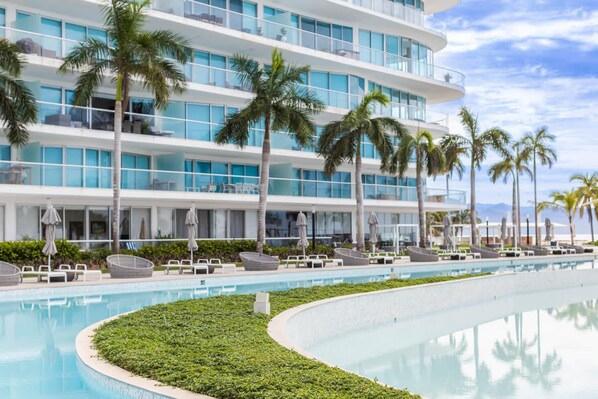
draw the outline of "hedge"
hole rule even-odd
[[[38,240],[36,241],[10,241],[0,242],[0,260],[6,262],[21,266],[26,265],[36,266],[42,264],[47,264],[47,256],[43,254],[42,250],[46,241]],[[79,247],[75,244],[60,240],[56,242],[58,253],[52,257],[52,264],[79,262],[81,259]]]
[[[223,399],[312,399],[316,398],[337,399],[413,399],[420,397],[406,391],[387,387],[370,380],[304,357],[278,344],[266,332],[271,317],[252,313],[254,295],[233,295],[183,301],[149,307],[111,321],[97,329],[93,341],[102,358],[134,374],[156,380],[164,384]],[[360,284],[346,284],[298,289],[270,293],[272,317],[288,309],[307,303],[331,297],[458,279],[449,277],[439,277],[413,280],[391,280],[383,282]]]
[[[250,240],[227,241],[223,240],[214,240],[212,241],[198,241],[198,249],[194,253],[194,258],[218,258],[225,262],[240,262],[239,253],[256,251],[256,241]],[[42,252],[44,241],[39,241],[22,241],[0,242],[0,260],[19,265],[35,265],[47,263],[47,258]],[[106,257],[112,253],[109,249],[103,248],[86,251],[81,251],[77,245],[63,241],[56,241],[58,254],[52,258],[53,264],[82,262],[89,265],[106,267]],[[134,255],[148,259],[157,265],[165,264],[169,259],[182,259],[189,258],[186,241],[176,241],[155,246],[147,245],[135,250],[120,250],[124,254]],[[303,254],[295,248],[275,248],[265,247],[266,253],[285,259],[289,256]],[[305,251],[308,255],[314,253],[333,256],[333,249],[323,245],[317,245],[314,252],[311,247]]]

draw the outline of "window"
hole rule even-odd
[[[41,122],[46,124],[59,125],[61,121],[60,116],[62,112],[62,89],[44,86],[41,86],[40,91],[40,99],[42,102],[39,106],[39,117]]]
[[[147,190],[151,188],[150,181],[150,174],[144,170],[149,170],[150,166],[150,156],[122,153],[122,189],[128,189]]]
[[[5,10],[6,9],[0,8],[0,26],[4,27],[6,25],[5,16]]]
[[[351,174],[348,172],[336,172],[330,176],[327,175],[321,171],[302,169],[294,169],[295,180],[293,186],[293,195],[298,196],[328,198],[351,198],[352,189],[351,188]]]
[[[10,161],[11,159],[11,147],[7,145],[0,145],[0,161]]]

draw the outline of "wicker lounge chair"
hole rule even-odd
[[[367,255],[360,252],[348,249],[338,248],[334,250],[335,254],[335,258],[342,259],[344,266],[368,266],[370,263],[370,259]]]
[[[139,257],[127,255],[112,255],[107,257],[107,260],[109,271],[112,278],[139,278],[152,277],[154,265],[151,261]]]
[[[4,262],[0,262],[0,286],[9,286],[18,285],[22,279],[19,268],[11,264]]]
[[[426,249],[412,246],[407,248],[407,252],[410,258],[410,262],[439,262],[439,256],[431,250]]]
[[[278,259],[271,256],[257,253],[247,252],[243,252],[239,255],[242,261],[245,271],[271,271],[279,269],[280,262]]]
[[[585,252],[585,248],[581,246],[568,244],[560,244],[560,246],[566,249],[574,249],[576,252],[576,254],[584,254]]]
[[[533,251],[535,256],[545,256],[549,255],[549,251],[547,249],[537,246],[522,245],[521,248],[526,251]]]
[[[495,251],[490,249],[472,245],[470,249],[472,253],[478,253],[481,255],[482,259],[495,259],[499,258],[500,254],[499,253]]]

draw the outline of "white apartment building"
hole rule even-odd
[[[232,145],[219,146],[213,142],[228,112],[243,106],[251,97],[230,70],[230,57],[239,52],[267,63],[274,48],[280,49],[288,62],[311,65],[311,72],[304,81],[327,105],[326,110],[314,118],[319,128],[347,112],[367,91],[377,87],[390,97],[392,105],[375,113],[396,117],[413,132],[424,128],[438,138],[448,133],[447,116],[428,108],[434,104],[454,100],[464,96],[464,76],[435,64],[434,55],[448,44],[444,33],[429,27],[427,16],[456,6],[460,0],[257,0],[154,0],[148,13],[148,28],[166,28],[181,34],[190,41],[191,60],[185,67],[189,91],[173,98],[166,110],[156,111],[150,95],[139,88],[133,91],[123,128],[121,241],[143,242],[163,238],[185,238],[184,215],[194,203],[199,216],[198,239],[256,238],[258,198],[257,188],[263,130],[256,126],[248,146],[242,151]],[[41,238],[40,214],[50,200],[64,220],[56,235],[89,247],[108,245],[110,238],[111,175],[114,116],[114,88],[102,87],[86,108],[71,106],[76,76],[56,74],[62,59],[74,44],[91,36],[108,41],[97,0],[0,0],[0,34],[19,45],[29,63],[23,77],[38,100],[39,122],[30,128],[31,142],[19,150],[9,147],[5,137],[0,134],[0,241]],[[301,148],[284,133],[274,133],[266,233],[272,245],[283,245],[298,235],[294,222],[300,209],[311,218],[313,208],[316,213],[316,235],[324,242],[342,242],[355,237],[355,178],[352,165],[344,165],[331,177],[322,173],[323,162],[311,149]],[[363,142],[365,212],[376,211],[382,225],[417,224],[417,209],[414,172],[404,178],[382,174],[372,144]],[[466,201],[464,192],[426,186],[426,208],[431,211],[464,209]],[[415,241],[415,227],[400,227],[403,241]]]

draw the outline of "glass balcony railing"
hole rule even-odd
[[[0,36],[17,45],[22,53],[36,55],[48,58],[61,59],[69,53],[79,42],[60,37],[56,37],[28,31],[4,27],[0,27]]]
[[[258,18],[201,3],[194,0],[185,0],[182,8],[175,7],[169,2],[156,2],[150,6],[155,10],[177,15],[212,25],[226,28],[249,34],[263,37],[280,42],[287,43],[356,60],[378,65],[388,68],[463,87],[464,83],[464,74],[417,60],[395,56],[396,60],[391,60],[391,54],[381,56],[383,61],[379,62],[380,55],[371,56],[376,51],[350,42],[296,28],[290,23],[282,23],[272,20]]]
[[[232,175],[174,171],[121,168],[121,187],[125,190],[140,190],[201,193],[210,194],[258,196],[259,177],[255,176]],[[39,163],[34,162],[0,161],[0,184],[51,187],[62,187],[108,189],[112,188],[112,167],[106,167],[83,165]],[[279,178],[272,177],[269,181],[268,189],[269,195],[299,197],[351,199],[355,197],[354,183],[329,180],[314,180]],[[369,200],[408,201],[414,202],[417,198],[416,187],[382,186],[364,184],[364,199]],[[465,191],[434,189],[426,188],[426,202],[454,204],[465,205]]]
[[[423,27],[425,24],[425,17],[423,12],[413,7],[408,7],[397,2],[393,2],[389,0],[343,0],[343,1],[368,10],[405,21],[412,24],[418,25]]]

